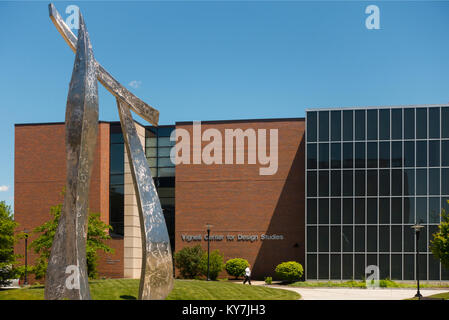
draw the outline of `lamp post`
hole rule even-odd
[[[28,285],[27,276],[27,247],[28,235],[28,231],[26,230],[24,230],[25,242],[25,268],[24,281],[24,285]]]
[[[207,241],[208,245],[207,250],[207,281],[210,281],[210,246],[210,229],[214,226],[210,224],[206,224],[207,232]]]
[[[416,270],[417,288],[417,292],[415,296],[416,297],[420,299],[423,296],[420,294],[419,275],[419,239],[420,231],[425,227],[423,226],[418,223],[414,225],[411,228],[415,230],[416,246],[416,259],[415,257],[416,265]]]

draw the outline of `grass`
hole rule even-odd
[[[449,300],[449,292],[444,292],[446,293],[441,293],[428,296],[423,297],[425,298],[427,298],[440,299]],[[419,300],[418,298],[414,297],[413,298],[405,299],[406,300]]]
[[[365,281],[357,281],[351,280],[349,281],[313,281],[301,281],[289,284],[288,286],[299,287],[343,287],[362,288],[366,288]],[[386,279],[384,280],[380,280],[379,283],[380,287],[387,288],[416,288],[416,283],[409,283],[397,282],[390,280]],[[448,288],[449,284],[443,284],[421,283],[420,286],[422,288]]]
[[[295,300],[300,299],[300,295],[295,292],[286,290],[270,288],[263,286],[251,286],[222,281],[180,280],[175,280],[175,285],[167,300]],[[89,282],[90,284],[91,295],[93,300],[135,300],[138,295],[139,279],[109,279],[107,280],[94,280]],[[26,288],[0,290],[0,300],[42,300],[44,297],[44,286],[40,285]]]

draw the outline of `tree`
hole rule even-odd
[[[219,274],[224,268],[224,255],[220,254],[219,250],[215,250],[211,252],[210,251],[209,266],[209,276],[211,280],[216,280]],[[208,257],[207,252],[205,252],[202,257],[200,263],[200,268],[201,274],[207,277],[207,273]]]
[[[183,278],[192,279],[196,277],[200,274],[200,264],[204,251],[199,244],[192,247],[185,247],[175,253],[174,258],[176,268],[180,271],[180,273]]]
[[[61,204],[50,208],[51,219],[40,226],[36,227],[33,231],[33,233],[41,234],[31,242],[30,246],[39,256],[31,268],[30,273],[33,273],[37,279],[44,277],[46,272],[48,262],[55,233],[57,229],[62,206]],[[98,256],[98,249],[106,253],[113,253],[113,249],[106,245],[105,241],[111,238],[106,230],[108,230],[113,228],[101,221],[99,213],[90,213],[88,219],[88,228],[86,248],[86,255],[88,276],[91,278],[97,278],[98,276],[97,266]]]
[[[235,258],[227,261],[225,265],[225,269],[229,275],[234,276],[236,280],[239,276],[243,276],[245,274],[245,270],[249,265],[248,261],[245,259],[239,258]]]
[[[433,240],[430,241],[430,249],[435,257],[440,260],[442,265],[449,270],[449,215],[443,208],[441,215],[441,222],[439,226],[438,232],[433,234]],[[449,203],[449,200],[446,201]]]
[[[16,262],[17,255],[14,254],[14,246],[15,240],[14,231],[17,225],[13,218],[13,214],[10,206],[6,205],[5,201],[0,201],[0,286],[3,286],[11,284],[9,280],[15,278],[17,270],[13,267]]]

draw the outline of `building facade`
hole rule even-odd
[[[440,222],[440,210],[449,208],[449,106],[432,106],[307,109],[305,118],[214,121],[201,122],[199,127],[193,122],[178,122],[174,125],[154,127],[135,124],[152,173],[166,220],[173,252],[198,244],[207,249],[206,224],[211,224],[211,250],[218,249],[226,259],[241,257],[250,261],[255,279],[274,275],[274,266],[285,261],[297,261],[304,265],[306,280],[344,280],[365,278],[366,266],[378,265],[381,279],[415,280],[415,240],[412,225],[419,222],[424,225],[420,240],[420,280],[449,280],[449,273],[429,252],[428,245]],[[120,123],[101,121],[91,182],[90,212],[99,212],[102,220],[112,226],[108,243],[116,251],[112,254],[100,254],[99,269],[100,276],[120,278],[140,278],[141,254],[140,225],[135,195]],[[64,123],[40,124],[16,124],[15,130],[15,218],[21,230],[30,230],[50,219],[50,207],[61,203],[66,171]],[[175,135],[182,130],[188,138],[188,160],[174,165],[170,156],[177,141]],[[266,154],[276,154],[276,170],[269,174],[261,174],[261,169],[268,166],[259,156],[261,147],[266,148]],[[212,153],[215,159],[212,163],[201,158],[206,149],[210,152],[211,136],[224,138]],[[271,145],[271,136],[262,142],[260,133],[276,131],[276,145]],[[231,158],[227,146],[229,134],[243,133],[243,139],[232,135]],[[23,254],[23,243],[16,244],[16,253]],[[34,261],[35,255],[29,251],[29,261]]]

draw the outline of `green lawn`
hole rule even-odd
[[[449,292],[445,292],[447,293],[434,294],[434,295],[426,296],[423,298],[433,298],[440,299],[449,300]],[[414,297],[413,298],[407,299],[405,300],[418,300],[418,298]]]
[[[292,291],[270,288],[263,286],[251,286],[222,281],[180,280],[176,280],[174,288],[166,300],[295,300],[300,298],[300,295]],[[96,280],[90,281],[90,287],[92,299],[97,300],[132,300],[137,299],[139,283],[139,279],[111,279],[107,280]],[[43,300],[44,286],[33,286],[28,288],[0,290],[0,300]]]
[[[366,288],[365,281],[304,281],[303,282],[299,281],[288,285],[290,286],[297,287],[345,287]],[[407,283],[397,282],[390,280],[380,280],[379,287],[390,288],[416,288],[416,283]],[[449,288],[449,284],[433,284],[421,283],[420,288]]]

